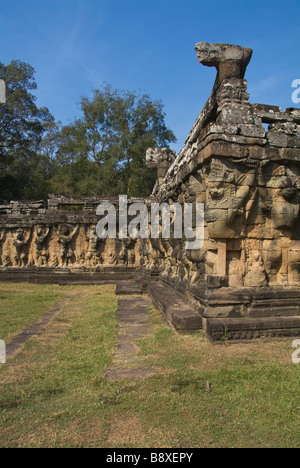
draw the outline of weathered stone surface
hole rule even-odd
[[[142,366],[143,356],[139,356],[139,349],[137,344],[137,340],[144,338],[151,332],[151,317],[149,311],[151,304],[149,297],[135,295],[134,297],[119,297],[118,304],[117,317],[119,326],[116,350],[113,364],[107,370],[105,375],[108,380],[141,379],[151,377],[157,373],[157,369]]]
[[[241,326],[240,339],[267,335],[267,328],[271,326],[270,336],[294,333],[298,329],[297,320],[293,332],[289,332],[290,316],[299,314],[300,284],[300,227],[299,212],[300,166],[299,109],[288,109],[283,112],[280,107],[261,104],[250,104],[244,75],[253,51],[249,49],[231,45],[199,43],[196,47],[197,55],[201,64],[217,68],[217,77],[212,93],[190,132],[185,145],[169,169],[164,179],[152,194],[158,202],[179,203],[205,203],[205,243],[199,251],[186,252],[183,243],[175,240],[165,245],[165,253],[161,265],[161,276],[164,282],[196,301],[203,317],[212,324],[218,324],[218,320],[237,320],[234,332],[236,337]],[[262,124],[270,124],[267,132]],[[255,319],[260,326],[255,329]],[[287,322],[278,319],[287,317]],[[267,318],[265,322],[258,321]]]
[[[203,246],[197,250],[187,250],[184,236],[178,240],[174,234],[174,219],[171,224],[170,239],[98,239],[96,232],[96,207],[104,200],[96,197],[67,198],[52,195],[47,202],[13,202],[0,208],[0,277],[45,281],[60,276],[63,285],[70,279],[76,281],[90,281],[76,275],[94,273],[93,281],[129,280],[136,270],[141,292],[147,290],[168,321],[179,331],[200,329],[202,325],[202,316],[206,320],[208,333],[219,338],[223,321],[227,319],[232,331],[230,340],[263,336],[294,336],[299,327],[291,315],[299,316],[300,281],[300,109],[282,109],[278,106],[250,103],[245,73],[252,54],[251,49],[234,45],[199,43],[196,47],[198,59],[203,65],[217,68],[217,77],[211,94],[178,155],[167,148],[149,148],[146,157],[148,167],[157,168],[158,178],[150,200],[133,199],[128,202],[166,203],[170,206],[201,203],[205,206]],[[120,294],[132,291],[132,287],[118,286]],[[105,200],[115,204],[117,211],[118,198]],[[194,216],[193,229],[197,225]]]
[[[268,318],[258,318],[222,319],[205,319],[205,328],[207,335],[211,342],[218,343],[226,341],[235,342],[257,339],[270,339],[286,337],[294,337],[299,336],[300,330],[300,317],[272,317]]]
[[[80,285],[99,284],[114,284],[120,281],[128,280],[133,280],[136,273],[136,269],[127,267],[103,267],[97,271],[71,271],[70,269],[60,268],[43,268],[30,267],[26,268],[0,268],[0,282],[14,282],[18,283],[25,282],[36,284],[54,284],[65,285],[76,284]]]
[[[218,73],[217,80],[217,86],[225,79],[230,78],[237,78],[239,79],[244,78],[246,68],[251,59],[253,51],[249,48],[242,47],[235,45],[224,44],[222,43],[212,44],[205,42],[196,44],[195,48],[199,62],[208,67],[216,67]]]
[[[166,174],[171,165],[174,161],[176,157],[176,153],[168,148],[148,148],[146,155],[146,163],[148,168],[157,168],[158,174],[158,184],[161,185]]]
[[[163,313],[165,320],[173,326],[178,332],[198,330],[202,328],[202,317],[199,311],[190,305],[171,289],[163,284],[154,283],[149,285],[149,293],[156,307]]]
[[[136,284],[132,282],[127,282],[121,281],[123,282],[118,282],[116,288],[116,293],[118,296],[123,295],[133,295],[142,294],[143,292],[142,288]]]
[[[96,225],[100,219],[96,214],[96,207],[105,200],[115,205],[117,214],[119,207],[119,198],[105,199],[90,197],[71,198],[50,196],[47,202],[12,202],[7,205],[0,207],[0,267],[9,268],[18,268],[41,267],[58,269],[85,270],[95,271],[103,267],[138,267],[142,264],[141,247],[139,242],[132,239],[112,239],[100,240],[96,232]],[[128,203],[145,202],[145,199],[131,199]]]

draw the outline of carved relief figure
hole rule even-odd
[[[46,240],[49,234],[50,230],[51,229],[47,226],[37,225],[35,229],[36,235],[35,241],[36,249],[36,265],[39,266],[46,266],[48,263],[49,252],[46,244]]]
[[[289,268],[288,275],[290,284],[293,284],[298,285],[300,281],[300,241],[295,241],[288,251],[288,262]]]
[[[57,231],[58,241],[60,245],[60,256],[63,267],[67,267],[72,258],[74,254],[73,247],[72,249],[71,242],[75,237],[79,229],[79,226],[75,226],[75,228],[69,225],[59,225]]]
[[[2,253],[3,253],[2,249],[2,245],[3,245],[6,239],[6,233],[7,235],[6,229],[4,229],[1,231],[0,238],[0,259],[2,264],[3,262]]]
[[[20,267],[25,267],[26,265],[27,258],[27,254],[25,251],[25,249],[29,242],[31,237],[31,230],[29,230],[26,234],[24,229],[20,228],[19,228],[13,237],[13,243],[15,248],[15,252],[14,256],[15,266]]]
[[[250,287],[266,287],[268,283],[265,268],[262,259],[260,251],[256,250],[252,250],[248,252],[247,268],[247,272],[245,276],[244,282],[245,286]]]
[[[273,241],[264,240],[264,258],[266,270],[268,274],[270,283],[286,284],[290,281],[293,283],[298,275],[300,252],[298,243],[292,240],[295,225],[299,215],[299,193],[296,179],[287,173],[288,169],[284,166],[278,166],[273,170],[271,179],[266,184],[269,195],[269,210],[273,231]]]
[[[127,253],[127,262],[128,266],[134,266],[136,262],[136,256],[135,251],[136,241],[131,239],[130,238],[130,242],[127,247],[128,248]]]
[[[267,183],[267,187],[271,189],[272,201],[271,217],[274,228],[279,230],[286,229],[293,229],[296,220],[299,214],[299,196],[297,187],[291,177],[287,176],[285,167],[281,166],[276,169],[273,172],[271,180]]]
[[[208,189],[205,219],[207,223],[209,237],[213,239],[229,239],[237,236],[240,228],[241,223],[234,224],[236,217],[244,214],[247,198],[254,183],[255,179],[255,172],[252,170],[246,174],[241,174],[230,172],[219,160],[212,160],[210,173],[208,177],[207,185]]]
[[[99,244],[100,240],[97,234],[95,225],[93,225],[87,229],[86,233],[86,237],[88,244],[87,254],[86,257],[88,261],[90,266],[96,266],[100,261],[100,257]]]
[[[271,241],[269,240],[264,241],[263,246],[263,256],[265,267],[268,277],[270,284],[282,284],[284,285],[288,283],[289,261],[289,250],[293,243],[289,238],[283,237],[279,237]]]
[[[9,240],[10,237],[11,241],[13,238],[11,232],[9,237],[8,236],[8,230],[4,230],[1,235],[2,241],[0,244],[2,247],[1,258],[3,267],[8,268],[6,267],[11,267],[13,263],[12,262],[11,256],[12,252],[11,246]]]
[[[116,239],[113,239],[108,237],[105,241],[105,245],[103,255],[103,261],[104,265],[116,265],[117,261],[116,250]]]
[[[118,264],[132,266],[135,264],[135,247],[136,241],[133,239],[130,238],[126,239],[122,239],[120,240],[121,244],[121,249],[118,256]]]

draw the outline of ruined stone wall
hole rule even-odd
[[[195,123],[181,152],[177,155],[167,148],[150,148],[146,156],[148,167],[157,169],[158,178],[150,200],[128,200],[129,204],[136,202],[146,203],[148,209],[151,203],[183,204],[204,204],[204,242],[201,248],[194,250],[187,249],[186,238],[177,238],[174,234],[175,219],[172,214],[170,237],[138,239],[99,239],[95,230],[99,219],[96,215],[97,206],[104,201],[114,203],[117,212],[119,199],[49,197],[48,202],[12,202],[6,206],[0,206],[0,270],[15,272],[29,268],[80,271],[101,271],[119,267],[122,276],[130,268],[138,270],[138,279],[147,286],[153,299],[176,329],[196,330],[203,325],[212,341],[222,340],[226,329],[226,338],[234,340],[275,336],[299,336],[300,320],[300,109],[287,109],[283,112],[278,106],[250,103],[245,74],[253,50],[235,45],[199,43],[196,47],[198,59],[203,65],[216,68],[217,74],[211,95]],[[150,283],[153,278],[160,279],[160,283]],[[186,296],[179,300],[178,293]],[[193,306],[192,311],[185,302]]]
[[[96,214],[97,206],[104,201],[108,201],[116,206],[118,212],[118,198],[106,200],[94,197],[71,198],[51,196],[47,202],[34,202],[30,201],[14,202],[4,206],[0,206],[0,267],[5,268],[47,267],[56,268],[81,269],[97,270],[102,267],[122,266],[139,267],[142,261],[141,247],[138,241],[130,239],[112,239],[100,240],[96,232],[96,226],[99,220]]]
[[[283,298],[289,298],[290,315],[298,310],[299,295],[293,300],[293,292],[300,289],[300,219],[299,215],[300,167],[300,109],[288,109],[283,112],[279,107],[250,103],[244,72],[253,52],[249,49],[223,44],[200,43],[196,47],[199,61],[205,65],[217,67],[217,77],[212,94],[191,131],[183,149],[167,169],[164,177],[159,179],[153,193],[153,198],[160,202],[177,203],[205,203],[205,242],[200,250],[185,250],[185,239],[162,239],[157,254],[156,267],[160,269],[161,278],[171,286],[197,300],[199,309],[204,316],[223,317],[249,316],[254,308],[267,307],[270,313],[281,314],[287,304]],[[157,167],[165,157],[163,153],[155,155]],[[259,293],[266,301],[257,306]],[[159,254],[163,250],[163,260]]]
[[[97,206],[106,201],[113,203],[118,213],[119,199],[81,198],[74,199],[52,196],[45,202],[13,202],[0,208],[0,271],[4,280],[29,280],[58,281],[58,276],[66,282],[72,277],[75,282],[91,276],[90,281],[115,280],[135,277],[149,293],[168,321],[178,330],[196,330],[203,327],[212,341],[237,340],[300,335],[300,109],[287,109],[283,112],[278,106],[250,103],[245,74],[253,50],[235,45],[199,43],[195,46],[199,62],[203,65],[216,68],[217,74],[211,95],[195,123],[181,152],[177,155],[167,148],[150,148],[146,156],[148,167],[157,169],[157,181],[150,200],[128,200],[129,204],[139,202],[146,204],[149,210],[151,202],[172,205],[193,204],[195,213],[197,203],[204,205],[204,241],[202,247],[192,250],[187,248],[186,238],[176,238],[174,231],[176,218],[171,214],[171,236],[141,239],[99,239],[95,230],[99,219],[96,214]],[[196,216],[192,224],[196,229]],[[89,276],[84,272],[96,272]],[[151,220],[148,216],[149,232]]]

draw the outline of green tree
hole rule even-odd
[[[39,146],[46,128],[44,123],[54,121],[47,108],[38,108],[35,103],[36,98],[32,93],[37,87],[34,77],[35,71],[31,66],[20,61],[13,60],[9,65],[0,64],[0,78],[5,80],[7,102],[0,105],[0,202],[14,198],[38,198],[44,196],[46,187],[43,182],[49,169],[47,162],[39,152]]]
[[[73,195],[100,195],[105,196],[121,194],[127,194],[133,196],[146,196],[150,194],[156,179],[156,173],[146,167],[145,158],[146,151],[149,147],[166,146],[176,141],[175,134],[165,125],[165,116],[161,101],[152,101],[148,95],[121,90],[115,90],[106,85],[103,90],[95,90],[91,99],[81,98],[81,109],[84,116],[72,125],[66,126],[61,129],[56,155],[56,159],[61,162],[56,175],[50,182],[53,191],[60,191]]]

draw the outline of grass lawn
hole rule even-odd
[[[56,305],[59,301],[67,292],[68,288],[61,288],[58,286],[23,284],[14,284],[2,283],[0,287],[0,338],[8,343],[16,335],[29,325],[39,320],[43,314]]]
[[[34,338],[14,357],[0,367],[0,447],[95,447],[116,448],[127,447],[174,448],[223,447],[300,447],[299,419],[300,415],[300,367],[291,363],[291,356],[293,351],[291,339],[266,343],[213,346],[208,343],[203,333],[192,335],[178,335],[163,323],[157,311],[152,310],[153,332],[140,342],[140,354],[145,357],[140,365],[155,367],[159,371],[156,376],[143,380],[106,381],[104,371],[112,362],[117,334],[116,310],[117,302],[113,286],[68,287],[67,293],[77,292],[78,296],[70,299],[42,334]],[[31,298],[41,293],[40,287],[28,285],[12,286],[1,284],[0,297],[5,296],[6,309],[0,304],[0,331],[5,330],[6,336],[12,336],[21,325],[9,328],[10,317],[18,314],[17,297],[20,291]],[[43,301],[43,306],[51,308],[67,290],[48,285],[44,291],[48,299]],[[206,381],[211,382],[212,392],[206,393]],[[37,321],[34,312],[30,320]],[[16,294],[8,294],[15,287]]]

